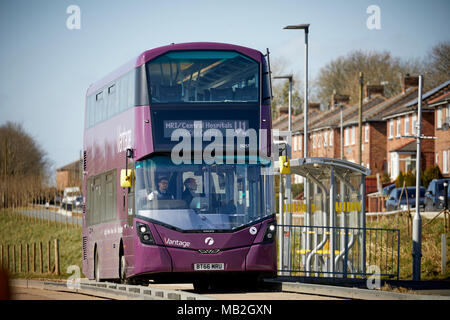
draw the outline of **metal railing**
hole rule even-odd
[[[301,225],[277,225],[279,234],[278,241],[279,252],[278,259],[278,269],[279,275],[320,277],[365,278],[369,276],[376,276],[386,278],[399,278],[399,265],[400,233],[398,229],[359,228],[353,227],[305,226]]]

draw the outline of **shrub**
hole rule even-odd
[[[438,166],[432,166],[430,167],[429,167],[423,172],[421,180],[422,184],[425,188],[427,188],[430,182],[434,179],[440,179],[443,177],[440,170]]]

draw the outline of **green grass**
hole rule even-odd
[[[5,245],[16,245],[16,260],[19,260],[18,245],[23,244],[23,265],[25,265],[25,243],[29,244],[43,242],[43,251],[44,273],[10,273],[15,278],[58,278],[65,279],[70,275],[65,272],[70,265],[78,265],[81,270],[82,241],[81,228],[69,225],[68,229],[64,223],[56,223],[52,222],[50,226],[45,222],[37,223],[33,220],[26,220],[22,215],[13,214],[9,211],[0,211],[0,245],[4,246],[3,261],[5,261],[6,250]],[[422,218],[422,241],[421,280],[450,280],[449,252],[450,244],[450,237],[447,236],[447,266],[445,274],[441,274],[441,235],[444,231],[444,219],[439,218],[430,223],[430,219]],[[410,221],[406,216],[391,216],[389,217],[382,217],[377,220],[367,222],[367,227],[372,228],[400,229],[400,280],[406,280],[412,279],[412,248],[411,231],[408,230]],[[53,245],[54,239],[59,239],[60,255],[60,277],[47,272],[47,242],[51,240],[51,266],[54,266]],[[36,262],[39,270],[39,245],[37,249],[38,255]],[[10,265],[12,270],[12,258],[10,258]],[[30,262],[32,251],[30,246]],[[12,256],[12,248],[10,248],[10,256]]]
[[[445,273],[441,275],[441,234],[444,233],[444,219],[440,218],[436,219],[430,223],[430,219],[422,218],[422,244],[421,275],[421,280],[450,280],[449,252],[450,244],[450,238],[447,233],[446,244],[446,252],[447,260]],[[367,222],[367,228],[374,228],[400,229],[400,264],[399,271],[401,280],[412,280],[412,229],[411,225],[412,221],[405,215],[402,216],[393,216],[381,217],[377,220]]]
[[[3,245],[3,264],[6,264],[6,245],[10,246],[9,272],[12,277],[17,278],[59,278],[64,279],[71,275],[66,273],[67,269],[70,265],[75,265],[81,268],[82,254],[82,236],[80,227],[75,227],[71,224],[59,223],[52,222],[49,227],[47,220],[37,222],[33,219],[26,219],[24,215],[14,214],[10,211],[1,210],[0,213],[0,245]],[[30,270],[31,268],[32,253],[33,243],[37,243],[36,248],[37,255],[36,260],[36,273],[25,273],[25,244],[30,244]],[[60,265],[60,276],[55,275],[52,271],[54,264],[54,240],[59,239]],[[42,242],[43,250],[43,273],[41,274],[39,269],[39,242]],[[20,244],[23,244],[22,259],[22,272],[18,271],[19,249]],[[16,272],[12,271],[12,265],[13,245],[16,245]],[[48,273],[48,248],[48,241],[51,241],[51,252],[50,273]]]

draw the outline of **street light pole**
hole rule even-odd
[[[363,94],[363,87],[364,85],[363,72],[360,72],[359,77],[360,75],[360,80],[359,78],[360,84],[359,102],[358,119],[358,125],[359,135],[358,144],[359,148],[358,157],[358,161],[359,165],[362,165],[362,114]]]
[[[284,27],[284,29],[292,29],[296,30],[300,29],[304,30],[305,34],[305,60],[304,93],[304,106],[303,110],[304,118],[304,127],[303,142],[304,158],[306,159],[308,156],[308,37],[310,24],[301,24],[299,25],[292,25]],[[309,180],[305,178],[304,183],[304,198],[306,203],[305,222],[306,225],[311,225],[311,214],[310,193],[310,189]],[[311,239],[311,234],[308,232],[306,236],[306,249],[310,251]]]
[[[422,114],[422,98],[423,76],[419,74],[418,106],[418,111],[417,109],[418,117],[416,139],[417,143],[416,164],[416,207],[415,214],[413,220],[413,233],[412,237],[413,245],[412,251],[413,267],[412,265],[413,280],[418,281],[420,280],[421,266],[421,245],[422,223],[420,213],[420,175],[421,163],[420,159],[421,155],[421,144]]]
[[[304,158],[307,158],[308,154],[308,97],[308,40],[309,28],[310,24],[302,24],[298,25],[292,25],[284,27],[284,29],[303,29],[305,32],[305,72],[304,83],[305,81],[304,88],[304,110],[303,108],[304,118]]]

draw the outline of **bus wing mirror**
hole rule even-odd
[[[289,157],[285,156],[280,156],[279,159],[280,173],[283,174],[289,174],[291,173],[290,166]]]
[[[125,170],[127,169],[123,169],[122,168],[120,177],[121,187],[132,187],[133,179],[133,170],[131,169]]]

